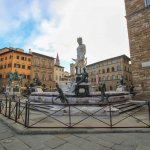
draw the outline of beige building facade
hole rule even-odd
[[[132,70],[133,82],[135,86],[135,90],[139,92],[141,92],[150,93],[150,0],[125,0],[126,14],[127,23],[129,39],[130,51],[131,58]]]
[[[31,76],[32,81],[35,78],[39,78],[39,79],[46,88],[51,91],[55,88],[54,73],[54,58],[49,56],[43,55],[38,53],[32,52],[32,59]]]
[[[54,68],[54,77],[55,83],[56,81],[59,85],[60,81],[62,81],[64,77],[64,67],[57,65],[55,65]]]
[[[101,82],[105,82],[107,91],[112,90],[116,90],[117,86],[117,85],[120,81],[121,77],[122,79],[122,76],[127,86],[128,87],[129,87],[132,81],[131,72],[130,58],[129,59],[126,55],[122,55],[117,57],[116,57],[101,61],[88,65],[87,66],[87,70],[89,77],[89,81],[94,89],[94,90],[98,90],[99,84]]]

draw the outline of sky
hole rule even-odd
[[[29,52],[29,50],[56,58],[57,52],[60,59],[61,66],[65,66],[65,70],[69,71],[70,63],[73,63],[72,58],[76,58],[77,53],[76,50],[78,46],[77,41],[78,36],[83,38],[83,42],[86,46],[86,50],[87,64],[89,64],[113,57],[119,56],[124,54],[130,57],[129,52],[128,36],[127,29],[127,25],[125,15],[125,11],[124,0],[0,0],[0,48],[7,47],[21,48],[25,50],[25,52]]]

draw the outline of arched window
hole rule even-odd
[[[109,67],[108,69],[107,67],[107,73],[111,72],[110,71]]]
[[[113,68],[112,66],[112,72],[116,71],[115,70],[114,66]]]

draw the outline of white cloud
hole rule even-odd
[[[32,48],[33,51],[41,52],[42,53],[55,57],[58,51],[60,59],[70,62],[72,57],[76,57],[76,49],[78,45],[76,41],[77,37],[81,36],[83,38],[83,42],[87,48],[87,52],[88,64],[91,63],[112,57],[120,55],[125,54],[129,55],[128,39],[126,25],[126,19],[124,18],[125,14],[124,5],[124,1],[122,0],[109,1],[103,0],[56,0],[51,3],[50,9],[52,9],[53,15],[50,21],[45,19],[41,20],[38,29],[38,34],[34,33],[29,39],[26,48]],[[48,51],[41,51],[42,48]]]

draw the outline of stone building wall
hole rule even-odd
[[[54,81],[58,83],[59,85],[60,81],[62,81],[64,77],[64,67],[58,65],[54,65]]]
[[[99,82],[103,82],[104,81],[106,85],[106,89],[107,91],[111,90],[115,91],[117,87],[118,83],[119,82],[120,82],[121,77],[123,77],[125,82],[127,86],[131,86],[130,85],[132,81],[131,72],[131,67],[129,61],[130,63],[130,58],[129,58],[125,55],[120,55],[122,56],[115,57],[105,60],[101,61],[88,65],[87,66],[87,70],[89,77],[89,81],[94,90],[98,90],[99,84]]]
[[[132,68],[132,72],[133,82],[135,86],[135,89],[139,92],[150,92],[150,6],[146,5],[146,0],[125,0],[126,12],[127,24],[128,28],[128,32],[130,49],[131,60]]]
[[[53,90],[55,88],[54,73],[54,59],[55,58],[44,55],[33,52],[32,53],[32,61],[31,74],[31,78],[33,81],[33,78],[38,77],[39,79],[42,83],[43,84],[50,90]]]

